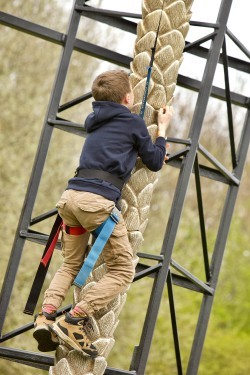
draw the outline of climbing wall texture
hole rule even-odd
[[[151,57],[151,50],[155,41],[157,28],[161,19],[154,63],[149,87],[149,91],[144,118],[153,141],[156,137],[157,129],[157,112],[160,107],[171,102],[176,84],[178,72],[183,56],[183,51],[185,40],[189,27],[189,22],[191,14],[190,10],[193,0],[144,0],[142,6],[142,19],[137,26],[137,37],[135,42],[134,57],[131,67],[131,83],[134,91],[135,101],[133,112],[139,113],[145,87],[147,72]],[[50,368],[49,375],[103,375],[107,364],[106,359],[114,344],[114,332],[119,322],[119,315],[126,301],[126,293],[117,296],[107,307],[96,313],[92,320],[94,332],[90,332],[100,355],[95,359],[88,358],[76,351],[70,351],[62,345],[57,349],[54,366]],[[139,158],[130,179],[123,189],[122,194],[121,206],[134,256],[134,266],[138,262],[137,251],[143,241],[143,233],[147,225],[151,198],[158,178],[158,174],[147,169]],[[84,295],[106,272],[106,268],[101,256],[91,276],[82,290],[75,288],[74,293],[74,299],[77,303]]]

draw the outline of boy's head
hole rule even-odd
[[[97,76],[94,81],[92,87],[92,95],[96,101],[110,101],[125,105],[130,109],[132,108],[134,98],[131,86],[128,75],[125,71],[121,70],[112,70],[103,73]]]

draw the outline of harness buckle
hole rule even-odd
[[[115,223],[118,224],[120,217],[120,211],[116,208],[118,207],[114,207],[114,208],[111,213],[110,216]]]

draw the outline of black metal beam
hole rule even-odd
[[[219,230],[218,231],[215,246],[211,263],[211,280],[210,278],[211,287],[216,288],[217,283],[224,254],[227,239],[234,208],[239,189],[236,185],[230,185],[227,194],[220,222]],[[204,295],[196,329],[187,371],[187,375],[192,375],[197,373],[198,369],[204,341],[213,303],[213,296]],[[239,180],[241,179],[247,155],[250,141],[250,110],[249,110],[246,117],[238,149],[238,158],[239,162],[235,170],[235,174]]]
[[[48,371],[50,367],[54,365],[54,357],[33,352],[15,349],[14,348],[2,347],[0,345],[0,358],[25,365],[44,370]],[[136,375],[136,371],[129,371],[108,367],[107,367],[104,373],[106,375]]]
[[[54,362],[54,357],[50,356],[27,351],[4,347],[0,347],[0,358],[13,361],[21,364],[30,366],[41,369],[48,370],[50,366],[53,366]]]
[[[0,12],[0,24],[13,28],[17,30],[59,45],[64,45],[66,38],[66,34],[61,33],[52,29],[42,26],[18,17],[9,14],[4,12]],[[106,57],[109,58],[113,51],[76,39],[76,44],[74,48],[79,52],[83,53],[87,53],[98,58]],[[246,61],[229,56],[228,57],[228,66],[239,71],[250,73],[250,63]],[[202,58],[207,59],[209,49],[194,45],[188,51],[188,53],[193,54]],[[117,63],[119,65],[128,67],[132,58],[127,56],[118,54],[119,59],[115,60],[116,54],[111,58],[111,62]],[[135,22],[132,26],[130,23],[130,32],[132,32],[132,27],[135,35],[137,25]],[[219,63],[223,64],[222,54],[219,59]],[[122,24],[125,20],[121,19],[121,29],[123,29]],[[186,46],[190,45],[190,42],[186,41]],[[201,23],[205,26],[206,26],[206,23]],[[228,31],[229,35],[233,35]],[[238,46],[240,43],[238,40]]]
[[[177,83],[181,87],[198,92],[200,91],[201,87],[201,81],[178,74]],[[231,92],[231,100],[232,104],[246,108],[249,108],[250,105],[250,101],[249,97],[237,93]],[[225,101],[226,101],[226,94],[225,90],[215,86],[212,86],[211,93],[211,97]]]
[[[88,18],[108,25],[112,27],[115,27],[121,30],[134,34],[136,34],[136,31],[137,23],[131,21],[126,19],[122,18],[113,17],[106,13],[107,14],[95,12],[85,12],[81,15]],[[138,17],[134,17],[132,18],[136,18]]]
[[[76,5],[75,10],[80,11],[82,15],[88,14],[96,14],[99,16],[105,15],[110,17],[111,18],[118,18],[120,19],[124,17],[129,18],[141,19],[141,14],[125,12],[121,11],[115,11],[107,9],[91,7],[86,5]]]

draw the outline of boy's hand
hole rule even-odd
[[[167,149],[166,154],[164,158],[163,165],[169,160],[170,153],[169,155],[168,149],[170,148],[170,144],[168,143],[166,143],[166,151]]]
[[[160,137],[160,136],[165,138],[166,136],[166,132],[173,114],[173,107],[171,106],[165,106],[161,108],[160,109],[158,113],[158,137]]]

